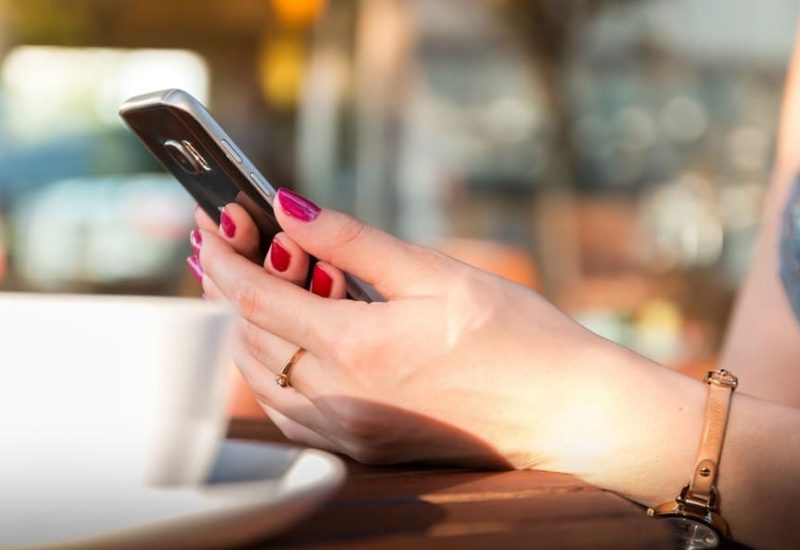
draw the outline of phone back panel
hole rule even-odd
[[[183,186],[214,221],[219,224],[221,208],[228,203],[236,202],[246,209],[253,219],[261,234],[260,255],[262,260],[273,238],[281,229],[274,216],[272,205],[275,194],[273,187],[238,148],[202,104],[188,93],[178,89],[172,89],[137,96],[128,100],[120,109],[120,116],[156,158]],[[345,272],[348,297],[368,302],[385,300],[380,294],[368,284]],[[202,169],[195,172],[187,171],[165,146],[169,141],[188,148],[202,159]]]
[[[233,202],[241,204],[253,218],[263,237],[262,244],[265,249],[273,237],[280,229],[272,214],[272,200],[275,192],[265,179],[235,146],[202,105],[189,95],[179,90],[170,90],[132,98],[121,108],[120,113],[125,122],[166,169],[173,174],[212,219],[219,224],[220,210],[224,205]],[[203,160],[203,168],[196,173],[189,172],[170,154],[164,144],[170,141],[189,144]],[[221,143],[224,139],[231,152],[226,151]]]

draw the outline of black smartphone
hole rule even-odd
[[[126,101],[119,110],[120,116],[153,155],[183,186],[211,218],[219,224],[220,210],[226,204],[235,202],[243,206],[254,220],[261,234],[261,256],[263,257],[274,235],[281,230],[274,216],[273,205],[275,191],[269,182],[246,157],[200,102],[190,94],[180,89],[170,89],[137,96]],[[345,274],[348,298],[369,302],[384,300],[375,289],[350,274]]]

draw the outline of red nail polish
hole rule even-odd
[[[276,240],[273,240],[270,252],[270,261],[274,269],[275,269],[279,272],[285,272],[288,268],[290,263],[291,257],[290,253]]]
[[[191,273],[199,283],[202,283],[203,271],[199,259],[198,255],[193,255],[188,257],[186,261],[189,269]]]
[[[323,269],[319,265],[315,265],[312,278],[311,291],[315,294],[322,297],[329,297],[331,294],[333,282],[332,277]]]
[[[321,209],[311,201],[285,188],[280,188],[277,193],[277,197],[283,211],[291,217],[304,222],[309,222],[314,220],[319,216]]]
[[[236,231],[236,227],[234,222],[230,215],[223,209],[220,216],[220,226],[222,229],[224,235],[229,239],[234,238]]]
[[[192,230],[190,233],[190,242],[196,256],[199,253],[202,246],[202,234],[197,230]]]

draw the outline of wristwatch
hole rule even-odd
[[[718,506],[718,493],[715,485],[720,457],[726,429],[731,397],[738,384],[738,378],[724,369],[708,371],[703,380],[709,387],[709,391],[705,422],[693,478],[673,501],[669,501],[647,510],[647,515],[667,521],[675,528],[683,548],[694,550],[716,548],[729,533],[727,524],[720,514]]]

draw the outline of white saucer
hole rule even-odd
[[[0,506],[0,546],[63,548],[111,547],[120,548],[203,548],[227,546],[275,534],[295,524],[308,515],[338,488],[345,478],[345,467],[339,459],[328,453],[273,444],[227,441],[223,445],[208,481],[200,486],[174,489],[141,487],[118,493],[105,488],[84,490],[78,495],[50,494],[48,498],[31,498],[31,493],[18,496],[11,506]]]

